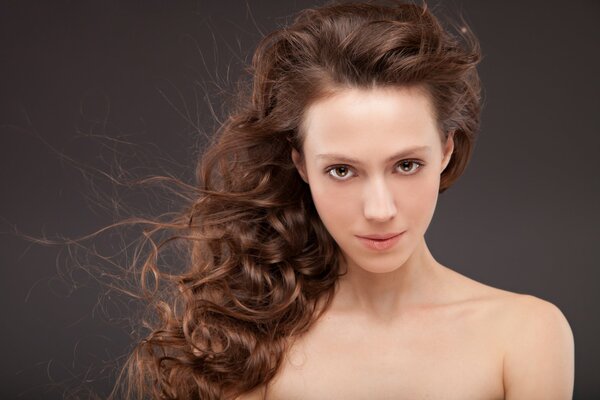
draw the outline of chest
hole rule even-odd
[[[397,325],[374,329],[368,324],[349,324],[333,319],[321,323],[307,336],[297,341],[286,355],[283,367],[269,386],[267,400],[372,399],[500,399],[504,397],[502,378],[502,352],[496,331],[475,319],[464,316],[462,318],[420,319],[403,321]]]

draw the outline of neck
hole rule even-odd
[[[434,259],[427,246],[423,237],[415,249],[403,265],[390,272],[384,273],[373,273],[365,270],[343,256],[339,270],[348,272],[339,278],[332,306],[335,310],[359,315],[371,319],[383,321],[391,321],[402,315],[405,311],[434,304],[441,294],[441,277],[444,267]]]

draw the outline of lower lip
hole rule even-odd
[[[360,241],[367,247],[370,249],[379,251],[388,249],[395,245],[399,240],[403,234],[400,234],[385,240],[379,240],[369,239],[357,236]]]

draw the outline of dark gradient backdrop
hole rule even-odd
[[[2,327],[0,399],[58,399],[85,380],[103,396],[111,384],[113,371],[102,369],[106,361],[117,359],[130,345],[126,330],[114,323],[127,314],[127,309],[108,298],[98,304],[99,285],[79,269],[68,268],[68,254],[58,248],[31,245],[8,232],[15,227],[24,234],[72,237],[87,234],[115,220],[107,199],[100,198],[100,207],[94,191],[116,196],[122,204],[149,212],[169,209],[168,197],[157,203],[139,193],[114,192],[99,174],[82,174],[78,168],[110,170],[115,158],[129,170],[142,175],[164,169],[191,182],[197,147],[214,125],[207,98],[218,116],[225,112],[221,105],[262,34],[284,23],[295,11],[320,1],[233,1],[4,1],[0,4],[0,138],[2,193],[0,202]],[[535,295],[554,303],[565,313],[574,331],[576,346],[575,399],[600,399],[600,379],[598,367],[600,327],[599,172],[600,161],[599,82],[600,2],[593,0],[561,1],[432,1],[440,11],[461,12],[481,40],[484,58],[480,69],[485,91],[482,129],[473,158],[464,176],[442,197],[427,236],[431,250],[441,262],[474,279],[507,290]],[[101,243],[115,251],[122,243],[116,238],[103,238]]]

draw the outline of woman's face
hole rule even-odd
[[[308,109],[303,122],[305,137],[303,145],[303,157],[292,149],[292,158],[302,178],[309,184],[312,198],[322,221],[348,261],[370,272],[389,272],[404,264],[421,242],[432,218],[437,200],[441,173],[448,164],[453,148],[452,136],[443,144],[428,96],[420,88],[377,88],[373,89],[343,89],[332,96],[313,103]],[[387,233],[402,233],[392,247],[382,250],[373,249],[364,244],[357,236]]]

